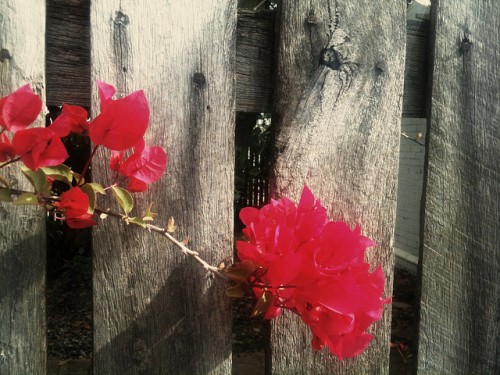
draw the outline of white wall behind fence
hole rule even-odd
[[[399,263],[405,265],[416,266],[418,260],[420,240],[419,236],[420,226],[420,207],[422,192],[424,168],[425,147],[412,140],[401,137],[397,204],[397,211],[395,231],[395,252]],[[418,141],[423,144],[425,143],[426,127],[426,118],[403,118],[402,125],[402,133],[415,140],[420,132],[421,137]]]

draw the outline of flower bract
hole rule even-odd
[[[370,266],[365,260],[365,250],[376,244],[362,234],[359,225],[352,229],[344,222],[329,221],[325,207],[315,198],[309,188],[304,187],[298,206],[287,198],[275,200],[260,209],[246,207],[240,211],[240,218],[246,226],[243,231],[249,241],[237,241],[238,256],[242,262],[251,262],[260,272],[253,272],[248,281],[258,299],[265,299],[272,302],[265,305],[265,318],[270,319],[278,316],[284,308],[298,314],[310,328],[313,335],[312,344],[315,349],[320,349],[326,345],[332,353],[341,359],[356,356],[366,348],[373,337],[365,331],[373,322],[381,318],[384,304],[388,301],[382,297],[384,286],[384,275],[380,267],[370,272]]]

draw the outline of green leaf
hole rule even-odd
[[[73,171],[72,172],[73,177],[78,184],[78,186],[81,186],[85,184],[85,178],[81,176],[82,175]]]
[[[116,198],[119,204],[127,216],[132,209],[134,204],[134,203],[133,199],[131,195],[128,190],[116,186],[112,186],[112,191]]]
[[[6,178],[2,176],[0,176],[0,183],[4,185],[4,186],[8,188],[9,186],[10,188],[10,184]]]
[[[127,223],[131,223],[142,227],[145,228],[146,228],[146,224],[144,220],[138,217],[130,217],[132,218],[127,218]]]
[[[45,175],[50,177],[54,179],[65,183],[70,186],[71,186],[73,178],[73,174],[70,168],[63,164],[59,164],[61,165],[50,167],[42,167],[38,169],[42,170],[45,174]]]
[[[151,210],[152,204],[154,203],[151,203],[147,208],[146,212],[143,217],[142,220],[147,221],[152,221],[157,217],[157,213],[153,213]]]
[[[94,211],[94,210],[96,203],[96,195],[94,189],[88,184],[86,184],[82,186],[81,189],[89,198],[89,202],[88,213],[92,214]]]
[[[11,202],[13,201],[10,189],[6,188],[0,187],[0,201]]]
[[[50,192],[51,184],[47,181],[46,176],[42,169],[40,167],[38,170],[34,171],[30,169],[25,166],[21,166],[21,171],[27,178],[34,188],[36,192],[44,194],[49,194]]]
[[[106,193],[104,189],[101,184],[95,183],[88,183],[84,185],[86,186],[90,186],[94,191],[94,192],[99,193],[105,195]]]
[[[27,192],[22,194],[14,201],[15,206],[16,205],[34,205],[38,204],[38,200],[36,194],[29,192]]]
[[[89,209],[88,213],[93,213],[96,206],[96,193],[104,194],[105,196],[105,191],[104,189],[100,184],[96,183],[87,183],[81,187],[82,191],[89,197]]]
[[[170,217],[167,222],[165,229],[166,231],[170,233],[174,233],[175,232],[177,227],[175,223],[175,219],[172,217]]]

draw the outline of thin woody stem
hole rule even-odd
[[[199,253],[188,248],[188,247],[178,240],[164,229],[152,224],[146,224],[146,229],[157,233],[165,237],[182,251],[183,255],[188,255],[192,257],[208,271],[212,272],[216,276],[221,279],[227,281],[228,279],[218,268],[211,265],[201,258]],[[94,212],[98,214],[103,214],[115,217],[124,220],[128,218],[127,216],[108,210],[103,210],[95,207]],[[43,195],[39,195],[38,199],[45,203],[51,203],[59,201],[60,197],[52,195],[47,196]],[[20,195],[28,191],[13,189],[9,189],[11,194]]]
[[[425,144],[421,142],[417,139],[411,137],[406,134],[407,133],[402,132],[401,135],[403,137],[406,139],[410,140],[420,145],[421,146],[425,146]]]
[[[190,249],[182,242],[174,238],[166,229],[150,224],[146,224],[146,229],[162,235],[179,248],[184,254],[192,257],[208,271],[213,273],[217,277],[226,281],[229,279],[216,267],[211,265],[201,258],[199,253]],[[103,210],[95,207],[94,212],[98,214],[103,214],[115,217],[124,220],[128,218],[126,215],[121,214],[108,210]],[[39,196],[39,198],[48,203],[61,200],[59,196]],[[10,189],[11,194],[20,195],[27,192],[22,190]]]
[[[95,145],[93,149],[91,154],[87,160],[79,179],[77,183],[77,186],[81,186],[79,185],[83,182],[84,176],[88,170],[90,166],[91,161],[96,152],[99,145]]]
[[[178,246],[183,253],[191,256],[207,270],[213,273],[218,277],[224,280],[227,280],[227,278],[218,268],[213,266],[209,264],[199,256],[199,253],[191,250],[185,246],[182,242],[180,242],[164,229],[150,224],[146,224],[146,227],[151,230],[163,235],[169,240],[177,246]]]
[[[260,282],[256,282],[254,283],[250,283],[251,287],[255,287],[263,289],[279,289],[277,290],[292,288],[297,288],[300,286],[296,285],[292,285],[282,284],[278,286],[274,286]]]
[[[47,202],[55,202],[60,201],[60,196],[53,195],[49,195],[37,194],[38,199],[41,199]],[[8,188],[10,194],[14,195],[19,196],[25,193],[33,193],[32,191],[20,190],[18,189]]]
[[[22,158],[20,156],[12,159],[11,159],[8,161],[2,164],[0,164],[0,169],[6,167],[8,165],[18,161]]]
[[[224,280],[228,280],[226,276],[216,267],[211,265],[201,258],[198,252],[192,250],[187,247],[181,242],[176,239],[169,233],[163,228],[150,224],[146,224],[146,228],[151,231],[153,231],[167,238],[171,242],[179,248],[184,254],[192,257],[199,263],[208,271],[213,273],[217,277]],[[93,210],[97,213],[109,215],[125,220],[127,219],[127,216],[112,211],[102,210],[97,208]]]

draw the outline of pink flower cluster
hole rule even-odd
[[[380,266],[370,273],[370,266],[365,260],[365,249],[377,244],[362,235],[359,225],[353,231],[346,223],[329,221],[326,210],[306,186],[297,207],[288,197],[273,201],[259,210],[249,207],[241,210],[240,217],[246,227],[243,231],[249,241],[237,241],[238,258],[252,270],[249,280],[260,306],[265,303],[265,318],[270,319],[278,316],[283,308],[297,313],[310,328],[313,334],[312,346],[319,350],[326,345],[332,353],[341,359],[358,355],[367,347],[373,336],[365,331],[371,324],[381,318],[384,304],[389,302],[382,297],[384,286],[384,275]]]
[[[97,80],[101,111],[93,120],[89,120],[87,112],[83,107],[64,104],[60,116],[48,127],[29,128],[39,115],[42,107],[42,100],[26,85],[11,94],[0,99],[0,167],[20,160],[31,170],[36,171],[41,168],[60,166],[69,156],[61,139],[72,133],[89,137],[95,147],[90,159],[94,156],[97,147],[101,146],[111,151],[110,168],[115,174],[112,186],[118,186],[126,182],[124,189],[130,192],[142,192],[147,190],[148,185],[159,179],[163,174],[167,164],[167,155],[164,149],[158,146],[145,146],[144,135],[148,127],[150,112],[147,100],[142,90],[136,91],[122,98],[114,99],[115,87]],[[93,207],[89,206],[90,199],[80,186],[83,180],[79,178],[75,183],[69,182],[69,190],[62,194],[60,201],[53,204],[61,215],[57,217],[65,220],[70,227],[80,228],[96,224],[93,218]],[[50,176],[46,176],[49,183],[54,182]],[[89,158],[86,168],[91,164]],[[86,170],[80,173],[85,174]]]

